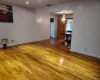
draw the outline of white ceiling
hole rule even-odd
[[[2,3],[14,5],[22,6],[22,7],[34,9],[38,8],[47,7],[45,6],[49,4],[54,5],[63,4],[64,3],[76,1],[88,1],[88,0],[0,0],[0,3]],[[28,5],[27,6],[26,1],[27,1],[31,4]],[[89,0],[89,1],[93,1],[91,0]],[[95,1],[96,1],[98,0],[93,0]]]
[[[72,1],[78,1],[76,0],[0,0],[1,3],[13,4],[16,5],[28,8],[33,8],[33,9],[37,8],[46,7],[46,5],[51,4],[52,5],[56,5],[61,4]],[[31,4],[28,5],[27,6],[25,2],[27,1]]]

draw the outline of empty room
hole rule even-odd
[[[100,30],[100,0],[0,0],[0,80],[100,80]]]

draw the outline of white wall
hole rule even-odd
[[[100,2],[98,1],[99,2],[93,1],[94,2],[90,1],[92,2],[78,2],[68,3],[56,6],[49,7],[36,10],[38,11],[36,12],[51,12],[63,10],[67,10],[72,9],[74,10],[74,14],[73,29],[72,38],[71,51],[73,51],[81,53],[92,56],[100,58],[100,33],[99,29],[100,31]],[[85,49],[86,47],[86,51]]]
[[[5,38],[5,37],[8,38],[10,42],[9,45],[13,44],[10,40],[15,40],[15,41],[14,46],[16,42],[17,45],[18,44],[29,42],[33,41],[38,40],[38,38],[34,38],[35,36],[36,30],[34,29],[38,29],[36,27],[36,23],[34,17],[35,19],[35,17],[34,13],[26,9],[19,7],[13,6],[13,11],[14,23],[2,23],[1,21],[0,26],[0,39]]]
[[[49,39],[50,37],[50,18],[54,18],[55,32],[55,36],[54,36],[56,39],[57,35],[57,22],[58,24],[57,20],[58,22],[58,17],[56,15],[49,13],[36,13],[36,18],[37,26],[38,26],[40,30],[39,33],[42,33],[42,35],[40,34],[43,39]]]
[[[88,4],[82,5],[76,9],[75,10],[73,25],[73,29],[72,40],[71,50],[76,52],[80,52],[87,55],[98,57],[100,58],[100,48],[99,50],[100,46],[100,5],[99,7],[100,3],[95,3],[90,5]]]
[[[5,37],[9,39],[10,43],[9,44],[10,46],[13,45],[25,43],[37,41],[48,39],[49,39],[49,35],[50,27],[48,27],[50,24],[50,17],[54,17],[55,18],[57,17],[54,15],[52,16],[52,14],[42,14],[34,13],[31,11],[27,10],[27,9],[15,6],[13,6],[13,11],[14,23],[0,23],[0,39],[5,38]],[[38,22],[37,19],[40,18],[42,19],[42,22]],[[15,40],[13,44],[11,41],[11,40]]]

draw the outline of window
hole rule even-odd
[[[65,29],[66,33],[68,31],[72,31],[72,25],[73,19],[67,19],[66,30]]]

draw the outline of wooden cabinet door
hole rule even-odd
[[[58,21],[58,34],[57,38],[60,39],[64,39],[65,37],[65,27],[66,23],[63,23],[61,20],[61,16],[59,16]]]

